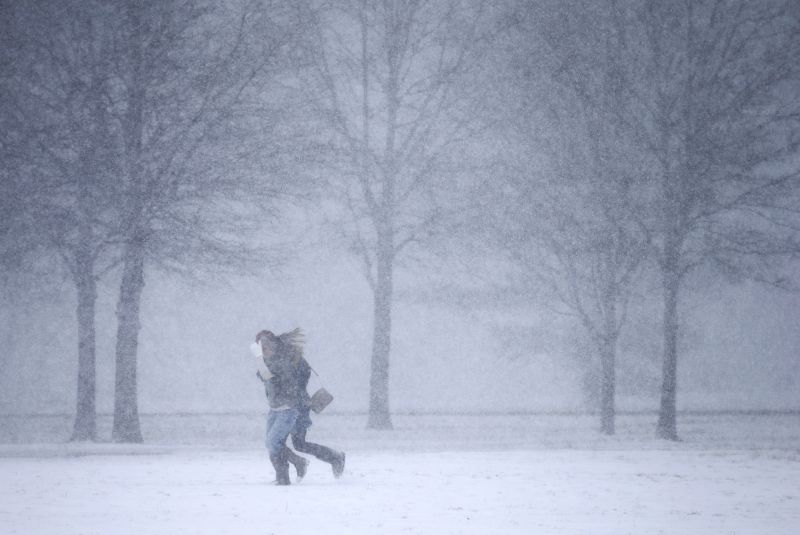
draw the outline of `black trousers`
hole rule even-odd
[[[327,463],[332,464],[339,458],[340,454],[331,448],[306,441],[306,434],[311,421],[308,412],[304,414],[301,414],[294,429],[291,434],[292,443],[295,450],[299,452],[309,454]]]

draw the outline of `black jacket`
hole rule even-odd
[[[301,409],[309,406],[309,396],[306,389],[310,376],[310,366],[302,356],[297,357],[288,352],[276,351],[272,358],[264,362],[272,375],[265,383],[265,391],[271,408],[278,408],[284,406]]]

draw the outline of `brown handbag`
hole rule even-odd
[[[317,414],[321,412],[331,403],[334,398],[325,388],[320,388],[310,397],[310,408]]]

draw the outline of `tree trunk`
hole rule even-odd
[[[615,362],[616,342],[614,338],[605,340],[601,352],[602,381],[601,390],[601,433],[608,435],[615,435]]]
[[[668,250],[664,267],[663,278],[664,306],[663,321],[663,334],[664,340],[662,370],[662,382],[660,408],[656,434],[660,438],[671,440],[678,440],[676,418],[677,366],[678,312],[677,308],[680,283],[680,277],[677,271],[677,252]]]
[[[617,302],[620,296],[620,292],[617,282],[617,270],[614,255],[604,256],[601,265],[602,278],[601,299],[600,307],[602,311],[602,335],[599,341],[599,345],[601,365],[601,393],[600,402],[601,424],[601,433],[608,435],[615,435],[616,350],[619,330],[617,314]]]
[[[389,372],[391,329],[391,318],[393,283],[393,241],[390,233],[382,232],[379,237],[376,278],[374,292],[374,331],[371,364],[369,411],[367,427],[373,429],[392,429],[389,401]]]
[[[116,350],[115,398],[112,438],[115,442],[143,443],[138,412],[137,387],[137,363],[138,335],[140,328],[140,304],[144,283],[144,240],[137,236],[127,244],[124,259],[124,265],[117,311],[118,326]]]
[[[395,145],[397,124],[398,102],[398,74],[396,56],[399,49],[392,48],[387,55],[389,73],[386,85],[385,95],[387,102],[387,123],[384,153],[383,187],[381,192],[380,213],[375,220],[377,232],[376,261],[376,275],[374,291],[374,332],[371,365],[369,414],[367,427],[373,429],[392,429],[389,401],[389,375],[391,332],[391,321],[393,290],[394,240],[395,183],[397,176]]]
[[[18,333],[22,331],[19,318],[19,310],[17,292],[11,289],[11,278],[8,272],[2,271],[0,274],[2,278],[0,292],[0,297],[3,301],[0,310],[4,309],[7,313],[6,320],[2,326],[2,336],[3,344],[0,344],[0,377],[2,377],[7,367],[11,368],[13,359],[17,356],[18,337]]]
[[[146,94],[144,86],[144,62],[142,24],[144,6],[139,1],[127,3],[128,24],[130,29],[128,48],[130,71],[127,83],[127,108],[123,125],[130,210],[125,227],[129,234],[125,247],[123,273],[116,313],[118,322],[116,348],[115,401],[112,439],[116,442],[143,443],[138,412],[137,385],[137,363],[138,335],[140,328],[140,302],[144,284],[144,272],[145,240],[139,224],[142,213],[145,194],[143,186],[141,163],[143,150],[144,112]]]
[[[97,296],[96,281],[94,274],[93,262],[88,252],[84,251],[78,254],[75,275],[77,291],[78,349],[78,373],[76,413],[71,441],[96,441],[96,356],[95,333],[95,308]]]

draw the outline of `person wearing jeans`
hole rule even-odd
[[[281,410],[270,410],[267,416],[266,439],[266,447],[269,453],[270,459],[276,472],[276,484],[281,485],[289,485],[289,462],[294,465],[298,473],[298,480],[302,479],[305,473],[308,461],[292,452],[286,445],[286,440],[290,433],[294,430],[299,413],[297,408],[286,408]]]
[[[257,377],[263,381],[270,408],[267,418],[265,444],[268,450],[270,459],[276,474],[276,485],[290,485],[288,463],[294,464],[300,480],[305,474],[308,461],[292,452],[286,445],[286,439],[294,429],[301,409],[305,403],[304,392],[298,391],[294,370],[295,355],[294,346],[296,342],[292,336],[286,336],[294,333],[299,336],[299,329],[286,334],[283,340],[269,331],[261,331],[256,336],[256,340],[252,347],[254,354],[260,353],[264,365],[258,370]]]

